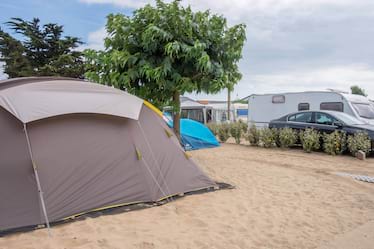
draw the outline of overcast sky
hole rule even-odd
[[[236,87],[232,98],[241,98],[253,93],[275,93],[289,91],[322,90],[330,88],[348,91],[351,85],[356,84],[364,88],[372,99],[374,96],[374,24],[374,1],[370,0],[239,0],[184,0],[183,5],[190,4],[194,10],[203,10],[210,9],[215,13],[222,14],[228,19],[230,24],[245,23],[247,27],[247,40],[240,65],[243,77]],[[105,15],[114,12],[120,12],[129,15],[136,8],[153,1],[119,0],[56,0],[52,1],[42,0],[25,0],[19,1],[3,0],[0,4],[1,24],[14,16],[25,18],[40,17],[43,22],[57,22],[64,25],[67,34],[81,37],[86,43],[83,47],[102,48],[102,40],[105,35]],[[202,95],[192,97],[215,99],[224,99],[227,95],[223,91],[221,94],[208,96]],[[0,78],[5,76],[0,73]]]

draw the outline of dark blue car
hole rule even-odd
[[[352,135],[357,132],[361,131],[367,133],[371,139],[372,151],[374,147],[374,126],[363,122],[354,117],[342,112],[330,111],[303,111],[301,112],[292,113],[275,120],[272,120],[269,124],[269,128],[284,128],[288,127],[298,131],[303,130],[307,128],[312,128],[319,131],[323,133],[331,133],[336,130],[345,131],[348,135]]]

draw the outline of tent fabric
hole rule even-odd
[[[39,199],[35,177],[33,173],[32,166],[25,136],[22,125],[18,120],[0,106],[0,231],[3,228],[28,226],[34,224],[43,224],[41,216],[39,204]]]
[[[0,106],[7,110],[24,123],[27,123],[41,119],[65,114],[78,113],[89,113],[104,114],[133,119],[137,120],[139,116],[141,108],[144,100],[117,89],[83,81],[77,81],[47,78],[36,82],[34,78],[30,84],[19,84],[23,81],[14,81],[10,80],[10,83],[2,83],[0,86]],[[2,89],[1,85],[9,85],[6,89]],[[8,87],[13,84],[13,87]]]
[[[204,125],[199,122],[189,119],[181,119],[181,133],[183,134],[182,139],[185,149],[192,150],[207,148],[217,147],[220,145],[216,138],[209,129]]]
[[[196,150],[206,148],[211,148],[220,146],[220,145],[213,133],[206,126],[201,123],[194,120],[188,119],[180,119],[180,124],[181,142],[183,146],[186,150]],[[169,113],[164,113],[163,117],[168,126],[172,128],[173,126],[173,122],[171,117]]]
[[[81,113],[81,107],[68,113],[50,116],[24,124],[11,112],[0,106],[0,232],[28,226],[35,226],[46,223],[43,213],[42,204],[38,191],[37,181],[31,160],[31,155],[38,173],[46,214],[50,222],[57,222],[76,215],[114,206],[143,202],[154,202],[174,195],[217,186],[214,182],[200,170],[193,160],[186,157],[184,151],[175,136],[168,137],[164,130],[173,133],[160,116],[147,104],[142,104],[137,119],[108,113]],[[50,88],[53,95],[58,87],[65,95],[68,91],[61,89],[66,86],[78,100],[80,94],[83,101],[86,93],[91,94],[94,88],[97,106],[106,106],[109,102],[105,96],[113,96],[111,89],[100,91],[95,84],[68,80],[62,81],[41,81],[45,92]],[[34,108],[39,107],[31,104],[34,98],[25,98],[23,102],[18,99],[33,94],[34,87],[22,88],[18,95],[16,91],[11,93],[13,103],[21,103],[30,107],[19,106],[21,110],[37,113]],[[135,98],[126,98],[127,94],[122,98],[117,98],[119,106],[126,108],[122,113],[136,113],[138,106],[124,103]],[[5,96],[3,92],[26,86],[40,86],[34,78],[32,84],[22,84],[0,90],[0,95]],[[52,110],[65,103],[56,97],[55,101],[48,99]],[[30,147],[29,149],[25,134],[29,137]],[[76,93],[71,85],[79,86]],[[47,113],[53,113],[46,108]],[[23,129],[25,124],[27,131]]]

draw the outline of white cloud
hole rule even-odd
[[[284,91],[294,91],[317,90],[325,90],[328,88],[350,91],[350,86],[357,84],[367,90],[370,96],[374,97],[374,68],[371,68],[367,65],[358,64],[356,65],[351,65],[327,67],[316,68],[309,70],[304,69],[304,70],[293,72],[288,71],[283,73],[273,74],[256,75],[247,77],[249,85],[243,84],[238,85],[238,89],[247,90],[247,92],[266,93]],[[255,83],[251,86],[250,82]]]
[[[3,80],[8,78],[8,75],[4,73],[4,71],[3,67],[5,63],[4,62],[0,62],[0,80]]]
[[[139,0],[78,0],[83,3],[94,4],[113,4],[113,5],[121,7],[136,8],[143,6],[147,3],[153,1]]]
[[[247,42],[243,51],[243,58],[239,66],[244,76],[235,89],[233,97],[242,97],[254,93],[314,90],[322,90],[328,88],[335,88],[348,91],[351,85],[356,84],[366,89],[370,96],[374,99],[374,50],[370,49],[374,41],[374,28],[368,24],[374,23],[374,1],[370,0],[227,0],[206,1],[195,0],[181,1],[185,5],[190,4],[194,10],[203,10],[210,9],[212,13],[223,14],[228,20],[230,25],[244,22],[247,26]],[[147,3],[154,4],[154,1],[142,0],[80,0],[81,2],[90,3],[112,4],[124,8],[134,9],[142,6]],[[197,97],[225,99],[226,92],[213,96],[200,95]]]
[[[100,28],[100,29],[90,33],[88,35],[87,43],[79,47],[79,50],[89,49],[102,50],[104,49],[104,38],[105,38],[107,33],[106,32],[105,27]]]
[[[240,83],[236,86],[233,94],[233,98],[242,98],[253,93],[261,94],[264,93],[270,93],[291,92],[317,90],[335,89],[350,92],[350,87],[353,85],[358,85],[366,90],[370,97],[374,100],[374,67],[369,67],[368,65],[358,64],[338,66],[314,68],[310,70],[306,69],[298,71],[287,71],[271,74],[262,74],[246,75]],[[188,94],[188,96],[199,99],[225,99],[227,94],[226,91],[222,91],[222,92],[214,96],[203,94]]]
[[[201,10],[211,9],[213,11],[224,15],[231,19],[246,19],[252,15],[274,15],[284,11],[297,10],[297,15],[311,14],[316,8],[325,7],[341,7],[345,8],[348,7],[352,10],[357,9],[368,11],[367,7],[369,4],[372,8],[374,4],[371,0],[363,0],[359,1],[353,0],[224,0],[210,1],[192,0],[182,1],[182,5],[190,5],[194,8]],[[148,3],[150,4],[154,4],[155,0],[79,0],[80,2],[90,4],[110,4],[124,8],[136,8],[141,7]],[[171,2],[171,0],[167,0],[166,2]]]

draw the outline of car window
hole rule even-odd
[[[311,123],[312,121],[312,113],[310,112],[306,112],[304,113],[300,113],[292,115],[288,118],[288,121],[297,122],[307,123]]]
[[[317,124],[329,125],[333,125],[336,121],[337,123],[337,119],[336,119],[330,115],[325,113],[316,113],[316,115],[315,119]]]

